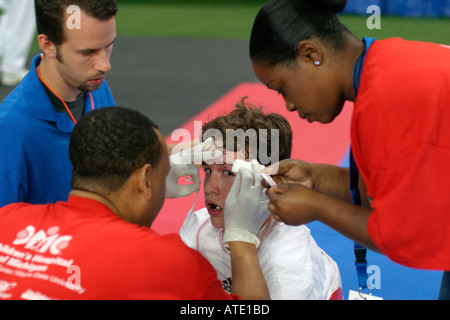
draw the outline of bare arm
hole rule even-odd
[[[320,221],[352,240],[374,251],[379,251],[373,243],[368,233],[367,224],[369,218],[372,211],[370,208],[357,206],[345,201],[322,194],[297,184],[284,184],[282,185],[270,188],[267,192],[270,200],[269,209],[274,217],[276,219],[290,225],[299,225],[308,223],[314,221]]]
[[[351,202],[349,187],[349,169],[332,165],[322,164],[316,164],[294,159],[289,159],[267,168],[263,171],[272,174],[277,183],[297,183],[316,191],[317,192],[344,201]],[[366,193],[366,188],[363,180],[359,178],[359,185],[361,196],[363,206],[369,206]]]
[[[232,288],[232,292],[237,294],[246,299],[271,299],[259,261],[256,249],[260,242],[259,238],[255,235],[264,223],[269,214],[267,209],[268,201],[267,197],[264,193],[261,183],[261,167],[257,161],[252,161],[252,170],[244,168],[239,170],[225,201],[224,218],[225,230],[223,236],[224,243],[229,246],[231,259],[233,281]]]
[[[232,294],[239,295],[242,299],[251,300],[266,300],[270,299],[270,295],[258,260],[256,246],[252,243],[236,241],[232,241],[228,243],[230,251],[232,271],[232,277],[233,281],[232,286]]]
[[[351,198],[349,190],[350,184],[349,170],[350,169],[331,165],[321,164],[313,164],[315,179],[315,186],[314,190],[318,192],[329,196],[338,199],[348,202],[351,202]],[[359,176],[359,189],[363,206],[370,206],[366,192],[366,187],[363,179]]]

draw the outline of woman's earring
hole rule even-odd
[[[321,64],[321,62],[320,61],[316,61],[313,63],[317,66],[320,66]]]

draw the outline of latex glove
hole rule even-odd
[[[262,177],[261,176],[262,167],[256,160],[252,160],[252,170],[245,168],[241,168],[238,173],[226,199],[224,212],[225,228],[223,240],[225,245],[231,241],[242,241],[252,243],[258,247],[260,243],[259,239],[256,235],[259,230],[269,216],[268,204],[269,200],[261,184]]]
[[[199,173],[199,168],[194,165],[176,164],[171,166],[170,170],[166,178],[166,198],[179,198],[188,196],[200,189],[201,181]],[[178,183],[179,178],[186,176],[188,181],[192,181],[192,183],[182,185]]]
[[[169,158],[171,165],[179,165],[183,164],[188,165],[195,165],[193,164],[201,165],[202,161],[210,161],[223,156],[222,152],[214,147],[214,138],[209,138],[202,143],[196,145],[193,147],[188,149],[184,149],[176,153],[172,154]]]
[[[314,180],[314,176],[316,175],[314,171],[314,166],[310,163],[303,161],[295,159],[287,159],[280,162],[265,168],[262,173],[264,174],[270,175],[276,183],[280,184],[287,183],[294,183],[301,184],[313,190],[313,186],[317,183]],[[269,186],[270,184],[267,182],[263,182],[263,185]]]
[[[193,164],[197,163],[201,166],[202,161],[210,161],[216,158],[222,157],[222,152],[219,150],[215,150],[211,151],[210,149],[214,142],[215,141],[211,138],[204,142],[195,146],[192,148],[183,150],[170,156],[169,158],[170,166],[170,170],[166,178],[166,198],[179,198],[188,196],[200,189],[201,181],[198,166]],[[187,180],[192,181],[192,183],[180,185],[178,182],[181,177],[186,177]]]

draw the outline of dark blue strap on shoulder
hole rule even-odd
[[[365,50],[363,54],[358,58],[354,66],[353,73],[353,85],[355,93],[356,96],[359,88],[359,87],[362,71],[366,56],[369,49],[375,41],[377,39],[368,37],[364,37],[363,40],[365,44]]]
[[[367,282],[368,278],[367,271],[366,250],[367,249],[355,242],[354,245],[355,263],[360,290],[367,288]],[[359,171],[355,162],[351,148],[350,149],[350,191],[353,204],[361,206],[361,197],[358,184],[359,178]],[[353,72],[353,87],[356,95],[358,91],[363,67],[366,55],[368,50],[375,40],[374,38],[364,38],[365,46],[366,46],[365,51],[356,61]]]
[[[367,288],[367,282],[368,278],[367,271],[366,250],[367,249],[355,242],[354,245],[355,263],[356,269],[359,285],[360,290]],[[353,157],[352,151],[350,151],[350,188],[352,203],[356,205],[361,205],[361,198],[358,185],[359,176],[359,172]]]

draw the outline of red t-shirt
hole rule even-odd
[[[213,267],[197,252],[184,245],[177,234],[160,236],[150,229],[126,222],[120,218],[102,204],[93,200],[72,196],[68,201],[45,205],[13,204],[0,209],[0,299],[181,299],[185,300],[206,299],[229,299],[238,298],[225,293]]]
[[[354,108],[351,136],[355,160],[367,186],[368,195],[373,199],[372,206],[374,210],[368,221],[368,231],[375,245],[392,260],[410,267],[441,270],[450,270],[450,81],[450,47],[436,44],[407,41],[396,38],[386,40],[376,41],[368,51],[362,73],[360,86]]]

